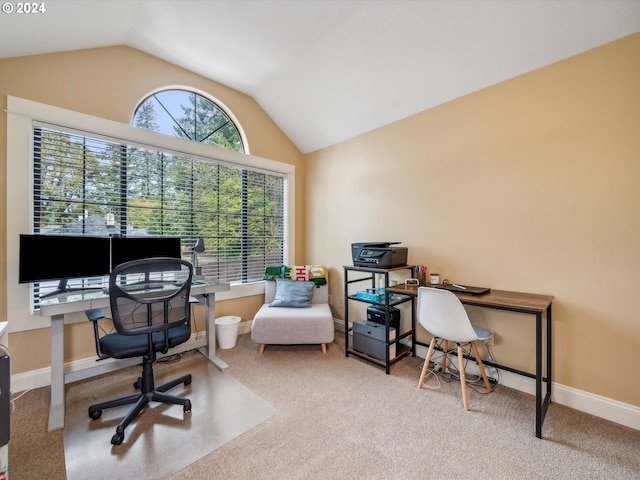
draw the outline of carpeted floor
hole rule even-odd
[[[640,473],[640,432],[554,403],[550,407],[543,428],[543,440],[534,435],[534,397],[499,385],[492,394],[483,394],[481,389],[469,391],[470,412],[463,412],[459,383],[441,381],[438,389],[417,389],[421,358],[406,358],[392,366],[391,375],[385,375],[384,370],[356,358],[345,358],[340,335],[323,356],[318,346],[268,347],[262,356],[248,335],[241,335],[234,349],[219,350],[219,356],[231,366],[227,373],[276,409],[271,417],[183,468],[176,469],[169,458],[163,460],[162,478],[171,480],[322,479],[400,479],[404,480],[441,479],[639,479]],[[48,392],[46,388],[31,391],[16,402],[16,412],[12,417],[12,437],[9,451],[11,480],[42,478],[65,479],[62,432],[46,433]],[[160,442],[158,438],[133,429],[130,434],[135,443]],[[94,448],[109,447],[111,432],[104,431],[104,442]],[[116,469],[120,457],[114,455],[108,469]],[[182,362],[170,366],[173,374],[179,375]],[[428,377],[427,386],[438,387],[433,377]]]
[[[386,480],[463,479],[640,479],[640,432],[557,404],[551,404],[544,424],[542,440],[535,437],[535,398],[531,395],[501,386],[488,395],[481,388],[469,390],[470,412],[463,411],[459,382],[440,382],[440,387],[431,375],[426,383],[432,390],[417,388],[422,359],[408,357],[393,365],[389,376],[382,369],[354,357],[344,357],[343,338],[338,334],[325,357],[317,346],[271,346],[261,356],[248,334],[241,336],[235,349],[220,351],[220,356],[230,364],[233,376],[274,406],[278,412],[271,418],[174,475],[169,479],[281,480],[306,480],[310,478]]]

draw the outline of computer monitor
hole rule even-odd
[[[83,236],[30,234],[21,234],[19,241],[19,283],[41,282],[59,280],[58,288],[53,294],[71,290],[67,285],[67,280],[74,278],[91,277],[108,275],[110,271],[110,238]]]
[[[181,244],[180,237],[115,237],[111,239],[111,268],[129,261],[147,258],[158,257],[162,257],[181,258]]]

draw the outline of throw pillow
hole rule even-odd
[[[300,281],[308,281],[309,279],[309,268],[308,264],[303,266],[294,266],[293,269],[291,277],[293,280]]]
[[[273,301],[270,306],[273,307],[281,307],[304,308],[311,307],[310,301],[315,283],[307,281],[307,282],[288,280],[277,278],[276,281],[276,290]]]

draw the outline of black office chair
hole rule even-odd
[[[110,443],[118,445],[123,442],[125,429],[150,401],[183,405],[183,412],[191,412],[191,403],[189,399],[164,393],[179,384],[189,385],[193,378],[188,374],[160,386],[154,386],[153,364],[158,352],[165,353],[171,348],[187,341],[191,336],[190,315],[190,291],[192,280],[192,265],[184,260],[172,258],[152,258],[124,263],[114,268],[110,276],[109,287],[111,313],[116,332],[105,335],[96,341],[99,356],[121,359],[142,356],[142,373],[134,385],[140,392],[96,404],[89,407],[89,415],[93,420],[100,418],[104,409],[124,405],[135,404],[118,425]]]

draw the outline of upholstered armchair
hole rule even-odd
[[[252,340],[260,344],[260,355],[264,352],[266,345],[320,344],[323,352],[326,353],[327,344],[334,340],[335,327],[328,299],[328,288],[326,267],[316,265],[297,267],[284,267],[270,275],[268,268],[265,290],[265,302],[254,317],[251,328]]]

